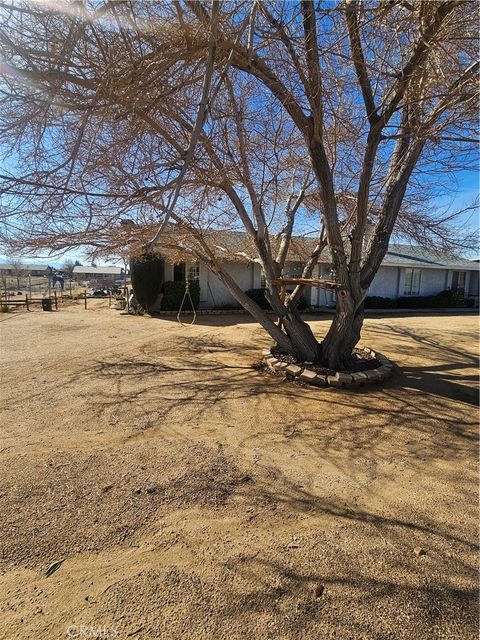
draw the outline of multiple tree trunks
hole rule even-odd
[[[332,368],[340,370],[347,369],[352,360],[353,349],[359,341],[364,318],[363,305],[356,311],[350,311],[338,309],[334,317],[330,328],[321,345],[321,359]]]
[[[360,301],[356,302],[348,286],[343,286],[337,282],[320,279],[296,278],[279,278],[270,281],[270,299],[273,300],[276,292],[276,287],[281,287],[280,298],[281,305],[285,305],[284,287],[289,284],[319,286],[332,289],[337,291],[336,312],[331,325],[322,343],[317,340],[308,324],[302,320],[296,308],[296,300],[289,306],[287,301],[286,307],[287,311],[284,315],[279,304],[278,308],[280,314],[279,327],[283,327],[290,341],[290,348],[286,351],[301,361],[322,362],[330,368],[341,370],[348,369],[353,357],[353,349],[359,341],[364,318],[363,303],[365,292],[361,290]]]
[[[364,317],[363,304],[361,309],[351,313],[344,310],[337,310],[329,330],[322,341],[318,341],[309,325],[302,319],[297,311],[293,311],[282,316],[282,324],[289,341],[288,347],[278,343],[279,348],[293,356],[299,361],[320,362],[335,370],[344,370],[349,368],[353,358],[353,350],[359,340]]]

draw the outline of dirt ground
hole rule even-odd
[[[201,317],[194,327],[182,327],[173,319],[126,316],[93,302],[88,312],[77,306],[54,313],[33,312],[1,315],[0,562],[0,639],[51,640],[73,638],[312,640],[477,639],[477,318],[471,315],[367,318],[362,342],[386,354],[399,368],[384,386],[357,390],[315,389],[266,375],[252,367],[270,341],[261,328],[242,315]],[[326,331],[330,318],[321,316],[310,321],[320,336]],[[56,572],[46,576],[49,565],[63,560]]]

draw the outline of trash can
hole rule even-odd
[[[43,311],[52,311],[52,302],[51,298],[43,298],[42,301],[42,307]]]
[[[126,306],[126,302],[125,299],[117,299],[116,304],[115,302],[114,308],[117,310],[124,310]]]

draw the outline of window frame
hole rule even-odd
[[[465,271],[454,270],[452,276],[451,290],[465,291],[466,282],[466,278],[467,272]],[[455,276],[457,281],[455,285],[454,284]]]
[[[196,261],[188,261],[186,267],[187,278],[189,283],[195,282],[199,283],[200,279],[200,263],[197,259]]]
[[[266,289],[267,287],[266,276],[264,271],[261,267],[260,272],[260,288],[262,289]]]
[[[419,296],[421,289],[421,283],[422,269],[413,267],[405,268],[404,286],[403,287],[404,291],[403,296]],[[409,281],[409,287],[406,286]],[[415,282],[416,277],[419,279]],[[409,278],[409,272],[411,273]]]

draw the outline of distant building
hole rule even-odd
[[[47,265],[41,264],[33,264],[23,263],[16,265],[7,263],[3,264],[0,264],[0,275],[7,276],[16,276],[20,270],[24,276],[29,276],[27,275],[39,277],[47,276]]]
[[[93,281],[105,284],[114,284],[116,280],[124,279],[125,271],[122,267],[104,266],[95,267],[89,266],[75,266],[73,269],[73,279],[77,281]]]

